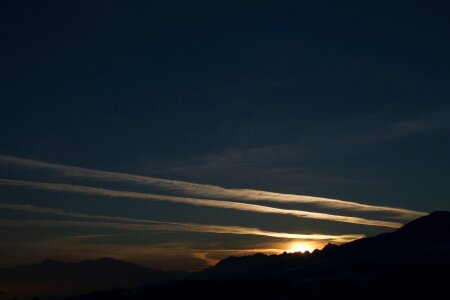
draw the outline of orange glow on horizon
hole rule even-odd
[[[320,243],[307,241],[304,241],[300,242],[293,242],[288,244],[286,252],[291,253],[299,252],[303,253],[307,251],[312,252],[316,249],[320,249],[324,247],[322,246],[325,246]]]

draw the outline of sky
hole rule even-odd
[[[228,256],[316,249],[330,242],[338,244],[392,230],[413,219],[435,210],[450,210],[450,44],[450,4],[446,1],[189,1],[8,1],[0,2],[0,268],[39,262],[46,258],[70,261],[109,256],[164,270],[201,270]]]

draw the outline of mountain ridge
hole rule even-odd
[[[173,273],[144,268],[136,264],[107,257],[94,260],[85,260],[75,263],[66,263],[51,259],[45,259],[39,264],[8,269],[18,271],[16,279],[12,273],[8,274],[10,283],[29,284],[29,276],[34,276],[34,283],[50,283],[72,293],[87,293],[102,289],[112,291],[89,294],[78,298],[83,300],[102,299],[211,299],[212,296],[217,299],[297,299],[296,295],[301,294],[311,299],[319,299],[336,297],[340,299],[356,298],[377,299],[402,299],[406,297],[413,299],[443,299],[450,298],[450,288],[441,274],[445,274],[450,267],[450,211],[438,211],[414,220],[395,231],[361,239],[341,245],[328,244],[321,250],[316,250],[311,253],[286,253],[270,255],[259,253],[253,255],[225,258],[209,269],[191,274],[173,272]],[[81,287],[85,283],[84,290],[64,283],[82,277]],[[5,269],[0,269],[0,280],[4,283]],[[71,276],[61,275],[60,270],[70,270]],[[137,286],[142,287],[134,292],[128,289]],[[1,289],[7,292],[3,284]]]
[[[334,265],[346,263],[350,260],[366,261],[372,259],[386,259],[404,255],[411,255],[416,256],[432,254],[436,250],[450,252],[450,211],[438,211],[411,221],[395,231],[364,238],[340,245],[328,244],[321,250],[316,250],[311,253],[285,253],[278,255],[267,255],[260,253],[248,256],[236,257],[229,257],[220,261],[214,266],[197,274],[192,275],[192,279],[224,279],[236,277],[243,279],[250,279],[273,278],[297,268],[303,269],[327,262]]]
[[[46,290],[47,295],[60,296],[87,293],[101,289],[122,288],[126,288],[182,278],[186,274],[180,271],[168,272],[143,267],[134,263],[107,257],[84,260],[77,262],[64,262],[52,259],[44,259],[41,263],[25,266],[18,266],[14,268],[4,268],[0,269],[0,281],[2,289],[6,293],[21,296],[33,295],[40,290]]]

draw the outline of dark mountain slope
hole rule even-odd
[[[418,257],[430,255],[434,256],[442,254],[450,253],[450,212],[435,212],[412,221],[396,231],[358,240],[339,246],[329,244],[323,250],[303,254],[299,253],[275,255],[256,254],[251,256],[231,257],[221,261],[215,266],[191,277],[194,279],[251,279],[274,278],[290,272],[309,269],[330,269],[339,266],[356,262],[411,259]]]
[[[94,291],[100,289],[125,288],[148,284],[176,278],[175,273],[168,273],[161,271],[145,268],[129,262],[107,258],[103,258],[96,260],[87,260],[75,263],[66,263],[48,259],[39,264],[6,269],[0,269],[0,285],[5,294],[10,295],[53,295],[57,296],[79,294]]]
[[[430,215],[422,217],[412,221],[393,233],[397,240],[402,240],[403,242],[422,243],[426,243],[430,244],[450,242],[450,212],[444,211],[438,211],[430,214]]]
[[[221,261],[214,267],[190,277],[190,281],[163,284],[145,289],[121,299],[273,299],[450,299],[450,286],[448,282],[448,273],[450,269],[450,212],[436,212],[413,221],[393,232],[359,240],[339,246],[329,245],[322,250],[307,254],[256,255],[241,257],[232,257]]]
[[[9,282],[27,284],[31,282],[37,284],[53,282],[54,286],[63,287],[65,283],[83,276],[83,283],[108,284],[104,289],[111,289],[111,283],[118,288],[150,283],[134,292],[124,289],[120,289],[86,295],[78,298],[87,300],[96,299],[125,299],[130,300],[153,299],[318,299],[450,299],[450,284],[448,284],[448,273],[450,269],[450,212],[436,212],[415,220],[395,231],[359,240],[339,246],[328,244],[323,250],[303,254],[299,253],[275,255],[258,254],[250,256],[226,258],[208,270],[189,276],[184,280],[166,280],[172,278],[170,274],[143,268],[129,263],[107,259],[68,264],[48,260],[39,265],[14,269],[18,277],[12,276]],[[36,276],[42,276],[39,280],[25,281]]]

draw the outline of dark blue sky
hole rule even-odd
[[[0,1],[0,154],[61,164],[231,187],[326,197],[377,205],[400,207],[421,211],[450,210],[450,157],[450,6],[448,1],[228,1],[219,4],[207,1]],[[24,202],[23,188],[0,187],[5,202]],[[30,179],[29,170],[12,170],[10,165],[1,169],[2,178]],[[48,195],[27,190],[36,205]],[[167,207],[159,217],[166,220],[176,208]],[[250,216],[256,227],[268,221],[258,216]],[[217,214],[224,222],[235,216]],[[185,214],[200,215],[204,213],[194,210]]]

